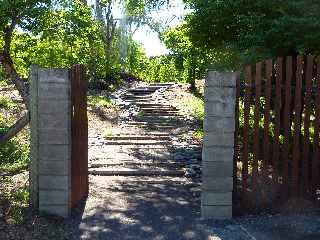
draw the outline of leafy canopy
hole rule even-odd
[[[217,49],[222,49],[229,51],[237,52],[248,57],[289,55],[300,53],[309,53],[318,54],[320,51],[320,46],[319,42],[320,36],[320,2],[312,0],[249,0],[213,0],[209,1],[205,0],[184,0],[194,11],[186,18],[189,26],[189,36],[194,45],[204,48]]]

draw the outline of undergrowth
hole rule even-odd
[[[202,97],[197,94],[190,95],[191,97],[186,100],[181,102],[180,104],[180,108],[185,110],[198,122],[199,128],[193,133],[193,137],[196,139],[201,140],[203,139],[203,134],[204,134],[203,130],[204,110],[204,102],[203,97]]]
[[[25,210],[27,209],[29,201],[29,192],[27,182],[24,182],[17,185],[17,183],[13,181],[13,177],[2,177],[1,181],[0,190],[0,205],[2,214],[5,221],[9,224],[20,224],[24,222],[25,216]]]
[[[19,178],[16,174],[27,170],[29,159],[29,138],[27,130],[24,130],[15,137],[3,144],[0,144],[0,217],[9,224],[19,224],[23,222],[25,209],[28,207],[29,197],[28,185],[26,179],[21,180],[17,182],[16,179]],[[4,96],[0,96],[0,134],[2,134],[8,130],[9,126],[13,124],[16,118],[15,113],[19,108],[18,104],[8,97]]]
[[[112,102],[111,101],[108,97],[100,95],[89,95],[87,101],[88,99],[88,104],[89,106],[93,106],[97,107],[98,106],[103,107],[107,107],[112,106]]]

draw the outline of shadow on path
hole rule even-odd
[[[170,178],[166,179],[162,178],[127,178],[114,177],[107,182],[100,182],[95,176],[93,190],[87,203],[86,210],[82,218],[74,223],[75,227],[78,225],[78,231],[75,231],[74,239],[168,239],[172,240],[187,239],[210,239],[209,236],[213,239],[247,239],[245,236],[240,234],[235,238],[230,235],[233,231],[224,227],[233,225],[232,221],[222,221],[218,222],[208,221],[202,221],[200,218],[200,191],[189,189],[195,186],[182,181],[178,178]]]

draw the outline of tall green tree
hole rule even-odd
[[[182,75],[182,79],[186,82],[190,83],[191,87],[191,90],[195,90],[195,80],[202,78],[207,68],[209,63],[216,60],[218,56],[215,50],[203,48],[196,46],[192,43],[188,34],[189,29],[188,25],[185,23],[178,26],[171,28],[165,32],[162,36],[162,38],[167,48],[172,52],[172,56],[174,56],[176,68],[180,71]]]
[[[28,94],[25,82],[17,72],[13,61],[11,47],[14,31],[18,28],[30,31],[38,23],[39,17],[44,12],[47,10],[51,2],[50,0],[39,0],[41,1],[31,0],[26,1],[24,0],[3,0],[0,5],[0,37],[2,41],[2,48],[0,54],[0,63],[7,78],[15,85],[21,96],[28,110]],[[14,125],[10,127],[8,131],[0,136],[0,143],[3,143],[19,132],[29,121],[29,114],[25,113],[22,118],[17,121]]]
[[[205,0],[185,0],[194,11],[186,18],[189,26],[189,36],[194,45],[202,48],[217,49],[221,50],[242,58],[237,60],[246,61],[254,60],[260,57],[266,57],[284,55],[292,55],[300,53],[309,53],[318,54],[320,50],[319,37],[320,39],[320,2],[311,0],[284,0],[280,1],[276,0],[228,0],[224,1],[216,0],[209,1]]]

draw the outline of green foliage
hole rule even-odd
[[[188,100],[183,102],[181,107],[183,108],[181,109],[186,109],[195,119],[202,123],[204,119],[204,102],[203,98],[193,95]]]
[[[0,109],[9,110],[13,110],[17,108],[17,104],[13,102],[10,98],[4,96],[0,96]]]
[[[113,135],[112,128],[106,128],[104,132],[104,137],[109,138],[107,137],[112,137]]]
[[[27,167],[29,159],[29,145],[20,140],[18,137],[16,137],[12,139],[5,143],[0,145],[0,172],[13,173],[21,171],[27,169]],[[12,122],[4,118],[4,117],[1,113],[0,116],[0,134],[6,131],[8,127],[9,122]]]
[[[29,158],[29,148],[28,144],[22,143],[17,139],[15,138],[7,142],[7,143],[0,145],[0,172],[10,173],[14,173],[22,171],[27,169]]]
[[[88,105],[90,106],[94,106],[107,107],[112,105],[112,103],[110,99],[105,96],[97,95],[89,95],[88,98]]]
[[[101,31],[101,24],[94,19],[91,8],[81,3],[81,1],[60,0],[59,3],[43,5],[42,9],[36,17],[33,22],[28,25],[28,28],[23,27],[23,31],[15,29],[11,45],[11,54],[16,68],[19,74],[24,77],[28,77],[29,69],[31,64],[36,64],[42,67],[61,67],[65,68],[75,64],[84,64],[88,66],[88,71],[90,78],[90,85],[95,87],[105,85],[103,88],[108,89],[110,84],[117,85],[120,81],[120,75],[123,70],[137,76],[144,68],[147,58],[141,45],[132,40],[131,32],[124,35],[119,27],[116,28],[115,35],[110,46],[106,46],[104,42],[106,38],[104,31]],[[121,66],[122,62],[120,55],[121,47],[124,44],[128,50],[125,54],[124,66]],[[38,8],[33,5],[30,5],[31,8]],[[0,34],[0,40],[4,36]]]
[[[194,89],[195,87],[195,80],[203,78],[203,76],[208,66],[208,64],[215,60],[218,56],[217,57],[216,51],[197,47],[193,45],[188,35],[189,27],[185,22],[183,24],[173,28],[168,29],[167,31],[163,33],[162,38],[166,46],[170,49],[173,54],[175,58],[175,64],[176,68],[180,70],[181,76],[184,82],[187,82],[191,84]]]
[[[193,137],[196,139],[202,140],[204,135],[204,131],[203,128],[199,128],[193,133]]]
[[[311,0],[286,0],[282,1],[274,0],[252,0],[248,1],[238,0],[231,0],[225,1],[215,0],[211,1],[201,0],[185,0],[194,11],[187,18],[187,23],[189,27],[188,35],[195,46],[206,49],[213,49],[220,50],[230,55],[234,65],[238,65],[242,63],[249,63],[266,57],[297,54],[298,53],[310,53],[317,54],[320,52],[319,41],[320,33],[318,30],[320,26],[320,2]]]
[[[2,0],[0,6],[0,28],[1,30],[11,24],[15,21],[18,26],[26,30],[30,30],[31,29],[38,24],[38,17],[42,15],[45,11],[46,12],[51,2],[50,0],[13,0],[15,1],[9,0]]]
[[[137,116],[139,117],[143,117],[145,114],[145,112],[141,110],[141,111],[138,112]]]
[[[1,181],[2,183],[0,190],[1,193],[0,198],[0,205],[2,205],[9,204],[8,209],[6,213],[6,219],[10,219],[10,223],[15,224],[19,224],[23,223],[24,219],[24,215],[25,209],[28,205],[29,201],[29,190],[27,186],[26,185],[22,186],[15,186],[13,181],[11,177],[2,177]]]
[[[180,71],[176,68],[175,64],[175,60],[173,56],[167,55],[163,55],[165,56],[152,57],[149,61],[146,68],[144,70],[141,75],[142,76],[141,78],[147,81],[152,82],[173,82],[181,80],[181,75]]]

